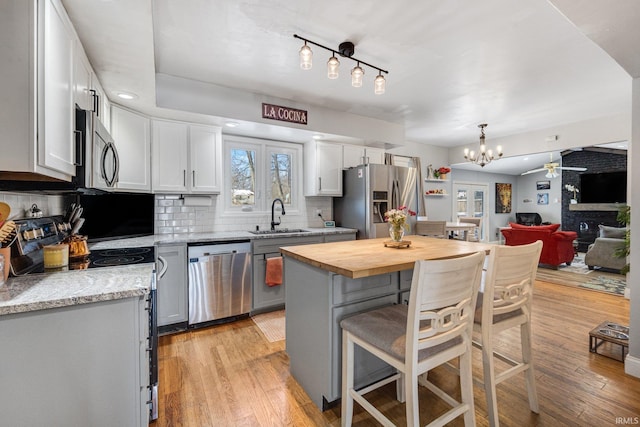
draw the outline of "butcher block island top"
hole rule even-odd
[[[488,252],[493,245],[489,244],[446,239],[442,239],[413,235],[405,236],[412,244],[406,248],[385,247],[384,243],[389,241],[389,238],[368,239],[284,247],[279,248],[282,254],[316,267],[354,279],[401,271],[413,268],[416,260],[428,260],[454,258],[470,254],[482,250]]]

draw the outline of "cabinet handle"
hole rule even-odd
[[[82,141],[82,131],[77,130],[73,130],[74,134],[76,146],[76,159],[74,163],[75,166],[82,166],[83,163],[84,153]]]
[[[98,115],[98,96],[96,91],[97,90],[91,89],[88,91],[90,92],[92,97],[93,97],[93,106],[92,111]]]
[[[186,187],[186,170],[187,169],[183,170],[183,187]]]
[[[321,177],[317,178],[319,179],[319,191],[320,191],[322,190]]]
[[[196,183],[195,178],[196,173],[194,169],[192,172],[192,187],[195,187],[196,186],[195,181]]]

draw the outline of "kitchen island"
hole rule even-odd
[[[286,350],[289,356],[291,373],[318,407],[325,410],[340,398],[341,376],[341,329],[338,322],[351,315],[383,306],[407,302],[415,260],[424,259],[443,259],[459,257],[478,251],[488,252],[493,245],[487,244],[410,235],[405,237],[412,242],[408,248],[399,249],[383,246],[387,238],[361,240],[289,247],[282,247],[281,252],[284,256],[284,281],[286,285]],[[355,385],[360,388],[395,372],[390,366],[355,346]]]

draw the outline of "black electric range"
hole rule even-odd
[[[51,217],[34,218],[15,220],[17,228],[17,237],[15,242],[12,246],[11,259],[11,273],[15,276],[34,273],[42,273],[52,271],[108,267],[155,262],[155,246],[118,248],[91,250],[89,254],[79,257],[69,257],[69,266],[58,269],[45,270],[42,250],[43,246],[61,243],[70,233],[71,227],[62,216],[49,216]]]

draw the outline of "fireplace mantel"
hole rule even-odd
[[[618,211],[627,205],[624,203],[577,203],[575,204],[569,204],[569,211]]]

